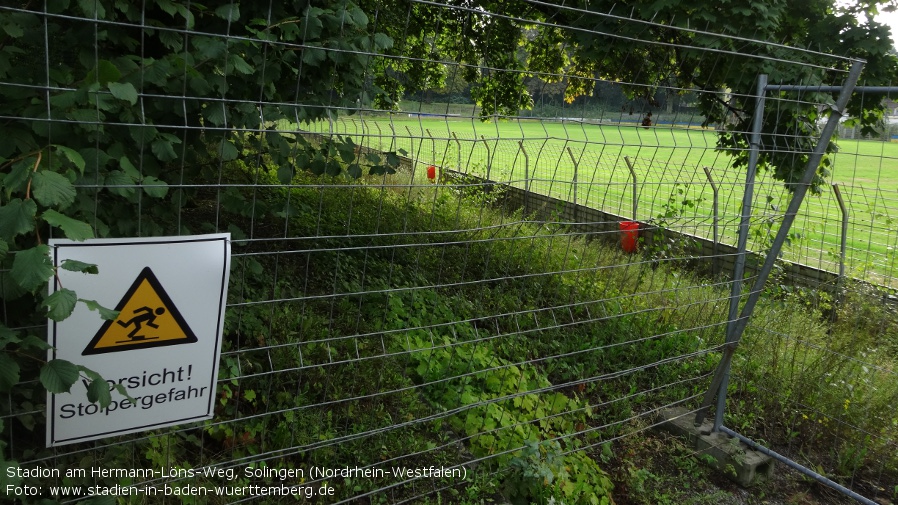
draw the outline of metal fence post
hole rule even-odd
[[[802,179],[797,185],[780,227],[769,252],[738,318],[730,321],[722,357],[712,379],[711,386],[706,393],[702,404],[697,413],[695,422],[699,426],[703,421],[716,392],[718,396],[718,406],[715,418],[715,432],[721,428],[729,373],[732,357],[762,292],[763,288],[789,232],[834,131],[838,126],[843,113],[864,65],[863,61],[855,60],[849,73],[841,89],[840,93],[814,150],[809,157]]]
[[[487,151],[487,162],[486,178],[489,182],[491,175],[492,159],[492,153],[487,141],[483,135],[481,135],[481,140],[482,140]]]
[[[530,181],[529,172],[529,157],[524,146],[523,141],[518,141],[520,150],[524,157],[524,169],[525,173],[524,186],[524,191],[523,202],[525,214],[529,212],[528,204],[529,204]]]
[[[415,172],[416,172],[419,155],[420,153],[415,150],[414,136],[409,128],[406,124],[404,127],[409,137],[410,147],[411,166],[411,173],[412,181],[414,181]],[[420,143],[419,148],[420,150]]]
[[[373,121],[375,122],[373,123],[377,129],[378,133],[377,140],[378,144],[376,149],[379,151],[383,151],[382,140],[382,135],[383,137],[382,131],[377,121]]]
[[[637,213],[638,209],[638,183],[636,174],[634,164],[627,155],[624,158],[628,166],[631,175],[632,185],[632,217],[634,221],[638,221],[638,217]]]
[[[396,130],[391,120],[391,122],[387,125],[389,126],[392,133],[390,145],[390,151],[394,151],[397,150],[397,143],[398,145],[397,136]]]
[[[439,165],[439,169],[441,173],[444,169],[447,162],[447,157],[449,156],[450,144],[448,141],[444,143],[442,156]],[[427,134],[430,134],[429,130]]]
[[[462,153],[461,144],[455,132],[451,132],[451,133],[456,143],[458,151],[458,160],[456,169],[460,172],[462,171],[461,159]]]
[[[840,254],[839,271],[839,283],[843,282],[845,274],[845,265],[847,238],[849,219],[849,214],[840,191],[839,185],[834,183],[832,186],[842,215],[841,228]]]
[[[710,168],[704,165],[703,169],[711,187],[713,195],[712,210],[712,226],[713,242],[712,246],[713,250],[712,270],[712,274],[717,275],[719,268],[719,215],[718,211],[719,199],[718,187],[712,177]]]
[[[749,160],[747,168],[737,244],[737,254],[733,272],[728,318],[726,342],[731,342],[734,337],[735,321],[738,315],[747,250],[747,242],[750,225],[753,199],[755,177],[760,150],[761,134],[766,97],[767,74],[762,74],[758,76],[755,108],[754,112],[750,142]],[[722,425],[729,379],[729,362],[723,370],[722,380],[719,386],[714,424],[715,432]],[[705,413],[704,409],[696,414],[696,424],[700,424]]]
[[[577,187],[578,183],[577,179],[578,171],[578,162],[571,151],[570,147],[566,147],[567,151],[572,160],[573,166],[574,167],[573,174],[572,182],[573,202],[574,208],[573,206],[574,219],[576,222],[577,212]]]
[[[370,135],[369,133],[370,127],[364,119],[361,116],[359,120],[361,125],[361,138],[358,143],[360,147],[357,151],[357,156],[361,157],[362,153],[365,149],[363,148],[370,148]],[[360,116],[362,114],[360,111]]]
[[[426,129],[425,130],[425,131],[430,139],[432,147],[431,151],[431,164],[435,165],[436,163],[436,159],[435,154],[436,150],[435,145],[435,141],[429,129],[430,128]]]

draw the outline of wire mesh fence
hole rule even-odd
[[[608,127],[608,122],[579,118],[575,121],[518,119],[489,126],[466,123],[456,118],[441,118],[414,113],[368,119],[346,118],[318,125],[315,131],[371,138],[377,149],[392,146],[412,152],[421,172],[429,165],[468,173],[523,189],[596,208],[629,219],[640,221],[679,219],[683,232],[713,240],[715,220],[718,224],[718,241],[736,244],[744,177],[731,167],[731,158],[715,148],[716,131],[679,125],[655,125],[650,131],[631,125]],[[893,287],[896,256],[895,189],[883,175],[891,172],[890,147],[873,142],[860,146],[850,143],[836,155],[830,184],[811,198],[799,215],[794,236],[783,257],[790,261],[835,273],[846,269],[853,277]],[[791,195],[781,182],[764,173],[759,177],[757,213],[754,217],[752,250],[763,254],[777,215],[786,208]],[[844,217],[849,222],[844,259],[841,254],[842,231],[839,224]],[[846,209],[842,212],[832,185],[839,186]],[[713,203],[716,184],[719,202],[716,212]],[[695,223],[691,227],[684,224],[688,218]],[[858,169],[867,174],[871,177],[858,176]],[[634,177],[637,197],[633,199]]]
[[[483,498],[577,503],[634,493],[637,465],[616,452],[626,440],[647,436],[662,409],[678,405],[696,413],[722,355],[730,312],[731,265],[744,253],[762,260],[792,195],[771,171],[758,174],[748,249],[736,249],[744,190],[749,96],[673,77],[646,85],[645,73],[670,70],[654,53],[686,54],[704,72],[739,72],[742,67],[817,84],[840,85],[851,60],[745,38],[533,1],[505,10],[421,1],[285,5],[151,1],[139,6],[100,0],[0,6],[0,91],[10,105],[0,112],[2,183],[2,350],[3,373],[0,448],[5,467],[35,472],[6,476],[7,494],[23,501],[116,493],[138,503],[278,501],[285,495],[316,502],[477,502]],[[40,341],[47,331],[44,285],[25,286],[17,262],[49,237],[134,237],[230,232],[233,257],[214,417],[211,421],[54,448],[44,446],[45,408]],[[802,289],[783,273],[769,288],[736,355],[725,424],[774,447],[871,499],[898,499],[894,366],[898,342],[893,294],[898,233],[893,143],[845,140],[829,166],[847,207],[846,275],[863,283],[840,282],[837,289]],[[803,208],[783,260],[839,273],[842,215],[829,184]],[[761,150],[800,163],[814,146],[818,130],[789,125],[766,131]],[[833,105],[832,93],[772,96],[764,118],[773,123],[797,107],[818,111]],[[514,31],[541,42],[567,66],[523,68]],[[616,81],[571,55],[593,43],[614,48]],[[699,106],[706,101],[730,105],[714,122]],[[637,237],[620,230],[621,221],[640,223]],[[508,96],[532,96],[531,104]]]

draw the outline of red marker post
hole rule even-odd
[[[635,253],[637,249],[639,222],[624,221],[619,223],[620,230],[622,231],[621,246],[623,251],[629,253]]]

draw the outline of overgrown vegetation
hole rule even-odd
[[[515,502],[601,503],[615,488],[605,466],[616,456],[611,445],[599,443],[643,428],[642,413],[702,393],[717,359],[728,303],[724,287],[701,281],[662,260],[622,255],[617,249],[483,205],[497,198],[472,185],[399,189],[377,185],[378,177],[353,184],[298,173],[287,188],[265,184],[277,180],[276,167],[252,168],[234,161],[222,172],[231,188],[197,190],[181,215],[181,229],[200,232],[215,211],[237,238],[216,418],[202,427],[162,433],[131,444],[111,446],[95,456],[110,465],[190,466],[256,459],[276,468],[461,465],[474,459],[466,483],[448,477],[427,485],[444,501],[476,503],[501,495]],[[781,294],[763,303],[737,363],[731,419],[734,427],[760,431],[763,439],[782,444],[802,433],[799,451],[816,452],[837,442],[833,468],[821,468],[827,475],[851,477],[881,461],[884,475],[894,475],[896,462],[889,442],[895,423],[896,386],[888,380],[894,357],[894,322],[888,309],[865,298],[846,300],[834,326],[807,311],[807,299]],[[13,459],[38,460],[50,453],[42,449],[42,398],[35,382],[14,388],[2,440],[14,429],[18,436]],[[329,478],[341,497],[355,496],[397,483],[391,479]],[[630,497],[656,478],[631,462],[626,479],[617,469],[612,474]],[[385,503],[423,493],[414,481],[368,498]],[[879,363],[884,373],[871,374],[851,360],[847,345],[865,352],[867,363]],[[294,240],[239,242],[252,229],[255,237],[276,237],[286,226]],[[54,465],[79,465],[76,454],[55,456]],[[39,328],[39,314],[27,313],[19,324]],[[782,409],[789,399],[808,406],[807,410]],[[234,484],[277,483],[240,478]],[[36,370],[23,370],[25,380],[35,377]],[[856,339],[860,323],[868,340]]]

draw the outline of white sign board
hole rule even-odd
[[[98,239],[79,242],[59,239],[49,241],[54,266],[59,267],[68,259],[97,265],[99,274],[89,274],[57,268],[59,279],[50,281],[51,294],[62,287],[73,290],[80,299],[93,300],[105,307],[120,311],[116,320],[106,321],[80,301],[71,316],[60,322],[49,321],[49,343],[55,348],[48,351],[48,359],[64,359],[97,372],[111,384],[122,384],[136,403],[113,391],[111,405],[103,408],[87,399],[87,380],[78,380],[69,393],[47,395],[47,446],[51,447],[148,430],[211,418],[213,413],[230,263],[230,234],[212,234],[195,236],[124,239]]]

